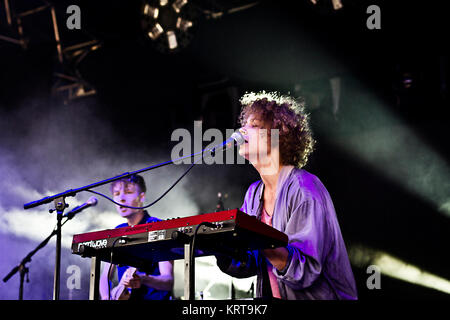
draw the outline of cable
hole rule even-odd
[[[189,260],[189,273],[190,277],[189,282],[191,287],[195,282],[194,269],[194,265],[195,257],[194,259],[195,247],[196,237],[199,230],[201,226],[205,226],[213,228],[214,228],[218,227],[216,225],[210,222],[204,222],[198,224],[191,239],[190,253]],[[194,299],[195,301],[195,292],[191,292],[190,295],[190,299]]]
[[[114,247],[117,241],[123,240],[124,241],[128,240],[128,238],[124,237],[120,237],[116,239],[115,239],[112,245],[111,249],[110,260],[110,264],[107,275],[108,287],[108,300],[111,300],[111,285],[109,277],[112,270],[113,262],[112,264],[113,257],[113,253]]]
[[[178,182],[191,170],[197,162],[201,160],[203,158],[200,158],[192,164],[164,193],[161,196],[151,203],[145,206],[141,207],[137,207],[129,206],[116,202],[111,198],[99,192],[88,189],[86,191],[96,194],[105,198],[117,205],[128,208],[137,209],[145,209],[151,207],[164,197],[169,191],[173,189]]]

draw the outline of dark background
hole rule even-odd
[[[401,179],[393,180],[334,142],[337,136],[343,141],[394,125],[407,129],[444,162],[439,180],[432,186],[447,198],[450,193],[448,182],[448,76],[448,24],[445,20],[446,8],[437,3],[398,1],[342,1],[344,8],[334,12],[329,1],[322,0],[315,6],[307,0],[289,1],[261,1],[254,7],[215,19],[208,19],[199,12],[189,45],[174,53],[162,53],[144,36],[139,19],[140,1],[92,1],[59,1],[55,4],[63,47],[92,39],[100,40],[103,47],[89,53],[77,68],[83,79],[96,90],[96,95],[71,100],[63,93],[54,95],[51,90],[58,84],[53,72],[72,71],[70,63],[58,63],[50,18],[48,11],[23,19],[24,34],[29,40],[27,49],[0,39],[0,114],[3,120],[2,150],[16,150],[16,139],[29,139],[35,121],[43,121],[54,136],[62,134],[77,137],[80,130],[87,139],[79,142],[33,153],[32,158],[22,149],[21,163],[46,161],[47,157],[61,159],[59,170],[65,171],[64,162],[70,153],[83,154],[83,165],[95,170],[89,157],[110,157],[133,154],[128,150],[139,150],[149,164],[155,163],[154,152],[162,159],[170,157],[171,133],[178,128],[193,129],[194,120],[203,120],[203,128],[237,129],[238,99],[245,91],[258,90],[277,91],[304,96],[317,142],[316,150],[305,169],[317,175],[328,189],[333,199],[344,238],[348,246],[360,244],[389,253],[440,277],[450,279],[447,255],[449,251],[449,216],[406,186]],[[189,175],[189,194],[202,213],[214,211],[218,191],[230,195],[225,201],[225,207],[238,207],[249,184],[258,179],[256,171],[249,164],[234,166],[198,166]],[[366,286],[366,266],[353,264],[360,299],[438,298],[449,299],[447,294],[383,276],[381,290],[368,290]],[[240,1],[191,1],[195,8],[223,11],[250,2]],[[66,7],[77,3],[81,9],[81,30],[65,29]],[[375,3],[381,7],[381,30],[369,30],[366,26],[367,6]],[[340,107],[337,114],[333,114],[329,80],[333,77],[341,77]],[[394,171],[410,161],[420,160],[425,150],[416,150],[402,163],[386,160]],[[18,13],[39,6],[41,1],[11,1]],[[15,37],[17,32],[6,25],[2,7],[0,34]],[[377,116],[379,104],[393,116],[386,122]],[[53,173],[55,181],[70,176],[70,172]],[[102,168],[103,179],[118,172]],[[25,177],[39,187],[32,171]],[[85,175],[82,180],[87,184],[97,178]],[[405,79],[412,79],[411,87],[405,87]],[[90,143],[98,147],[94,150],[87,148]],[[413,172],[409,176],[420,176],[422,172]],[[48,189],[53,179],[46,179]]]

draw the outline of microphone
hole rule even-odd
[[[230,148],[236,146],[242,145],[245,141],[245,139],[241,133],[237,130],[232,134],[230,138],[226,140],[222,143],[209,149],[210,150],[212,155],[214,155],[216,151],[221,150],[225,150]]]
[[[97,198],[93,197],[91,197],[87,202],[81,205],[76,207],[62,217],[67,217],[69,221],[71,219],[72,219],[74,215],[89,207],[97,205],[98,201]]]

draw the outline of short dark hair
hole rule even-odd
[[[126,184],[132,183],[136,184],[139,188],[140,193],[143,192],[145,193],[147,189],[146,190],[146,185],[143,177],[139,175],[135,174],[128,177],[122,178],[118,180],[112,182],[110,186],[111,193],[114,187],[118,182],[122,182]]]

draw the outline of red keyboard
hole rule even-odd
[[[97,256],[104,261],[110,261],[111,255],[113,249],[113,264],[124,264],[140,268],[151,262],[184,259],[184,244],[194,233],[198,225],[206,221],[214,226],[200,226],[197,232],[195,256],[213,255],[218,253],[233,254],[244,251],[250,250],[281,247],[287,245],[288,241],[287,235],[238,210],[239,209],[203,214],[180,218],[171,219],[129,227],[110,229],[74,235],[72,245],[72,253],[87,257]]]

